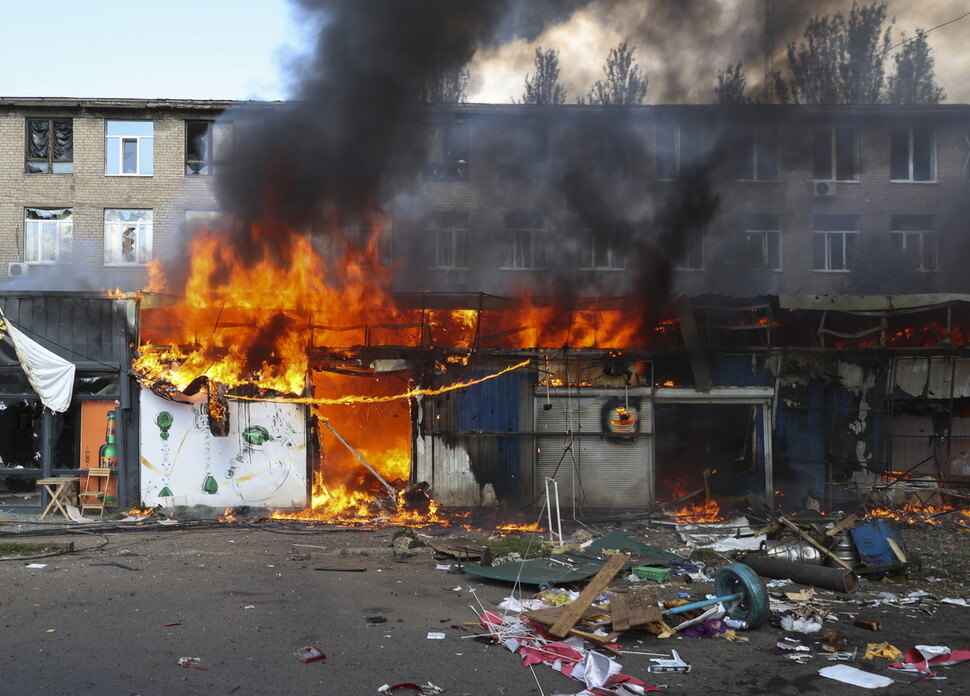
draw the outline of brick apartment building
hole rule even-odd
[[[883,469],[912,464],[917,474],[970,479],[967,365],[961,331],[968,330],[967,281],[970,106],[761,107],[649,106],[618,110],[582,106],[460,105],[427,108],[424,157],[381,205],[384,261],[413,271],[395,274],[394,290],[401,294],[440,293],[446,307],[482,307],[482,299],[531,288],[541,295],[567,285],[578,295],[627,296],[641,292],[645,258],[658,276],[670,271],[670,285],[657,281],[655,301],[671,305],[683,335],[677,349],[633,345],[622,360],[593,349],[574,359],[534,350],[549,375],[600,366],[583,385],[550,393],[535,372],[514,374],[461,396],[428,400],[415,418],[413,478],[430,481],[444,504],[469,505],[497,498],[525,504],[539,498],[543,478],[559,472],[570,398],[589,435],[576,450],[585,458],[586,482],[563,493],[591,508],[636,507],[652,502],[675,460],[704,460],[696,442],[716,439],[723,459],[743,463],[721,467],[725,496],[754,492],[770,499],[777,487],[794,496],[840,497],[849,486],[878,484]],[[0,98],[0,274],[7,269],[6,304],[52,291],[137,290],[145,286],[152,258],[178,264],[193,225],[221,214],[214,175],[234,165],[234,143],[257,116],[286,105],[254,104],[173,100],[26,99]],[[635,398],[643,425],[634,436],[610,437],[600,411]],[[44,339],[46,327],[74,320],[50,297],[46,309],[7,316],[32,326],[44,345],[63,355],[63,345]],[[138,398],[123,396],[130,447],[139,438]],[[496,400],[516,404],[473,424],[460,416]],[[309,230],[324,256],[338,252],[322,225]],[[128,463],[126,501],[138,497],[139,468]],[[30,471],[41,477],[52,473],[49,450]],[[111,367],[125,384],[125,358],[116,358]],[[938,470],[916,467],[929,451]],[[353,222],[344,221],[347,240],[360,236]],[[706,466],[696,462],[687,478],[697,481]],[[444,413],[447,433],[430,420]],[[26,390],[4,400],[31,401]],[[52,421],[40,439],[56,438]],[[734,432],[714,432],[713,421]]]

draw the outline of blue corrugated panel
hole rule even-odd
[[[755,355],[718,355],[711,358],[710,365],[714,385],[720,387],[747,387],[774,386],[774,377],[765,366],[766,360],[765,356]]]
[[[820,500],[825,492],[826,468],[825,405],[827,391],[822,384],[814,383],[808,386],[782,387],[778,396],[779,404],[776,415],[773,448],[773,467],[775,488],[796,499],[787,505],[784,500],[780,501],[783,507],[797,508],[801,506],[808,495]]]

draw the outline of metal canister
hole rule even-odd
[[[860,560],[855,544],[851,536],[848,532],[843,532],[836,536],[836,543],[832,549],[832,553],[851,567],[858,565]],[[826,561],[826,565],[834,566],[838,565],[829,557]]]
[[[821,564],[822,558],[820,551],[809,543],[798,539],[782,539],[780,540],[767,540],[761,543],[762,554],[768,557],[809,564]]]

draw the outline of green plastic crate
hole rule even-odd
[[[639,578],[644,579],[648,579],[655,582],[660,583],[666,582],[669,578],[670,574],[670,570],[666,568],[662,568],[642,566],[632,568],[631,572]]]

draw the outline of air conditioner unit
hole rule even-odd
[[[444,273],[445,284],[450,288],[463,287],[467,287],[468,279],[468,273],[467,269],[449,269]]]
[[[826,180],[815,180],[813,184],[814,195],[818,198],[830,198],[836,196],[836,184],[834,181]]]
[[[11,278],[17,278],[27,276],[30,268],[29,264],[22,262],[12,262],[8,264],[8,276]]]

